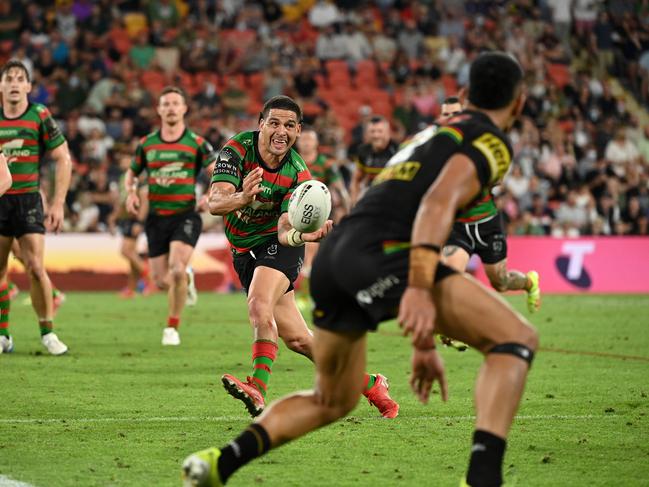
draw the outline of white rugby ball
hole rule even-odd
[[[309,180],[300,184],[294,191],[289,201],[288,216],[291,226],[300,232],[307,233],[313,232],[321,228],[327,220],[331,211],[331,195],[326,185],[316,180]]]

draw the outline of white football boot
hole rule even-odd
[[[162,345],[167,346],[177,346],[181,343],[179,334],[176,328],[171,327],[167,327],[163,330]]]
[[[3,353],[10,353],[13,351],[14,347],[13,340],[11,336],[8,336],[0,335],[0,354]]]
[[[64,354],[68,351],[68,347],[59,339],[55,333],[51,332],[46,334],[41,337],[42,344],[46,347],[49,353],[56,356]]]

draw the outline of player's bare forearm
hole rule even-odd
[[[243,192],[234,192],[234,187],[231,185],[232,191],[227,190],[215,183],[210,189],[208,204],[209,212],[213,215],[218,215],[223,216],[242,208],[250,203],[250,201]]]
[[[300,246],[308,242],[318,242],[324,238],[333,228],[333,220],[327,220],[321,228],[313,232],[304,233],[300,232],[293,228],[289,222],[288,213],[283,212],[278,221],[278,240],[282,246]]]
[[[289,246],[288,237],[288,232],[292,230],[293,228],[289,222],[288,217],[288,213],[284,212],[280,216],[277,227],[278,227],[278,240],[281,245],[285,246]]]
[[[63,206],[70,185],[72,164],[71,158],[68,147],[67,142],[65,142],[52,151],[52,156],[56,162],[55,189],[52,205],[58,205]]]

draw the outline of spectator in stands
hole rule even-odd
[[[317,39],[315,49],[315,54],[318,59],[324,62],[328,60],[345,59],[347,55],[347,49],[344,37],[339,32],[339,26],[327,25],[322,30]]]
[[[647,213],[642,210],[639,199],[635,197],[630,198],[626,207],[621,213],[618,234],[631,235],[648,235],[648,228]]]
[[[566,200],[560,204],[556,214],[556,224],[552,231],[554,236],[576,237],[587,233],[588,226],[590,223],[590,216],[587,208],[578,205],[577,198],[577,192],[574,190],[570,190],[567,195]]]
[[[342,16],[339,10],[334,2],[329,0],[318,0],[309,11],[308,18],[309,22],[316,28],[327,28],[340,21]]]
[[[237,78],[234,76],[229,76],[227,79],[226,86],[221,95],[221,98],[224,109],[225,115],[232,115],[240,118],[244,118],[249,104],[249,94],[239,86]]]
[[[528,235],[550,235],[554,215],[551,209],[546,204],[542,196],[538,193],[533,193],[532,198],[531,208],[527,214],[529,215],[528,219],[528,226],[525,232]]]
[[[606,145],[605,155],[606,159],[612,163],[612,169],[618,177],[623,178],[626,174],[628,165],[638,163],[640,154],[632,141],[628,138],[626,128],[620,126],[615,132],[615,137]]]
[[[620,209],[615,199],[608,192],[604,192],[598,200],[596,208],[598,217],[595,231],[592,233],[602,235],[614,235],[619,230],[618,225],[620,221]]]
[[[367,59],[372,55],[372,49],[363,28],[350,22],[345,22],[343,29],[342,38],[346,47],[346,59],[352,68],[354,67],[357,62]]]

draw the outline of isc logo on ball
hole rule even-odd
[[[310,225],[313,220],[319,220],[320,216],[320,212],[318,208],[311,204],[306,204],[303,209],[301,220],[302,223],[306,225]]]

